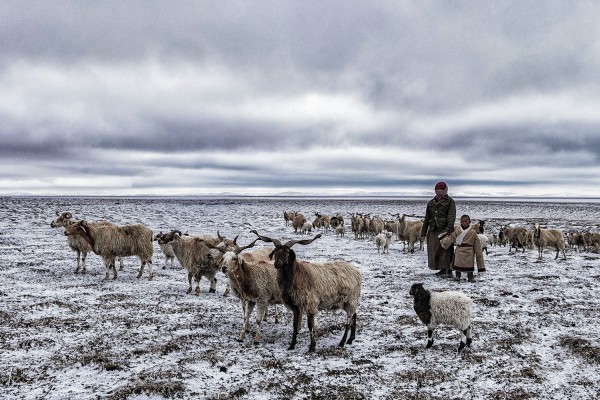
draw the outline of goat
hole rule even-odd
[[[423,226],[423,221],[410,221],[406,220],[406,215],[402,214],[398,216],[398,231],[402,236],[408,240],[408,251],[414,254],[414,245],[417,240],[420,244],[420,249],[423,249],[423,243],[424,239],[421,235],[421,231]]]
[[[297,212],[289,211],[284,211],[283,214],[286,226],[293,221],[294,218]]]
[[[543,251],[545,247],[554,247],[556,250],[555,261],[558,257],[561,250],[566,261],[565,244],[563,237],[563,233],[557,229],[545,229],[541,228],[539,223],[535,223],[534,225],[533,242],[537,245],[538,249],[538,259],[542,260],[543,256]]]
[[[241,254],[245,249],[252,248],[259,239],[255,240],[247,246],[240,247],[236,244],[230,249],[219,246],[214,246],[208,242],[204,242],[208,247],[217,249],[222,253],[221,264],[222,271],[228,276],[229,284],[235,295],[241,300],[244,318],[242,329],[237,340],[241,342],[249,330],[249,319],[256,305],[256,332],[254,338],[254,343],[259,344],[261,336],[260,327],[261,323],[266,317],[267,309],[269,304],[275,304],[275,322],[278,322],[277,304],[282,304],[281,290],[278,283],[278,273],[269,258],[270,248],[261,248]]]
[[[115,266],[115,258],[119,256],[138,256],[141,262],[141,266],[137,278],[142,276],[145,264],[148,264],[149,272],[149,280],[153,280],[154,274],[152,269],[153,239],[152,230],[140,224],[120,226],[112,225],[101,225],[88,223],[84,220],[70,224],[65,229],[65,236],[81,235],[90,245],[94,252],[102,257],[105,265],[105,276],[103,281],[108,280],[111,267],[113,271],[113,279],[117,279],[117,272]]]
[[[163,235],[159,242],[165,244],[170,243],[179,262],[188,272],[188,294],[192,292],[192,278],[196,283],[195,295],[200,295],[200,283],[202,275],[210,281],[210,286],[209,293],[216,293],[216,274],[219,268],[220,252],[211,253],[211,249],[205,245],[206,241],[216,246],[221,240],[210,235],[192,236],[183,236],[177,229]]]
[[[174,266],[175,254],[170,243],[165,243],[162,241],[164,234],[160,232],[154,236],[154,241],[157,241],[162,252],[165,256],[165,264],[162,269],[166,269],[167,265],[171,262],[172,269]]]
[[[298,212],[297,212],[292,222],[292,225],[295,233],[299,233],[298,232],[307,221],[304,215]]]
[[[344,334],[340,342],[339,347],[352,343],[355,338],[356,330],[356,312],[360,298],[362,277],[359,270],[350,263],[343,261],[316,263],[296,259],[296,254],[291,248],[296,244],[307,245],[320,238],[322,234],[317,234],[313,239],[301,240],[291,240],[282,245],[279,240],[259,235],[257,231],[252,231],[261,240],[272,243],[276,246],[269,257],[274,260],[274,267],[279,270],[278,281],[282,294],[282,299],[285,305],[293,311],[293,333],[291,342],[288,350],[294,349],[303,314],[307,313],[308,327],[311,340],[308,352],[314,352],[316,347],[315,316],[318,311],[344,309],[347,315]],[[351,331],[348,339],[349,330]]]

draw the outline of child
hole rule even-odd
[[[455,280],[460,281],[462,271],[467,273],[468,282],[474,282],[474,267],[476,259],[478,273],[485,272],[485,267],[482,249],[482,245],[475,229],[471,229],[471,221],[469,215],[462,215],[460,221],[460,227],[457,227],[454,232],[446,236],[441,241],[441,245],[445,248],[449,248],[454,242],[456,245],[452,269],[456,272]]]

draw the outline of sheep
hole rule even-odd
[[[160,232],[154,236],[154,241],[157,241],[162,252],[165,256],[165,264],[162,268],[165,269],[171,260],[171,267],[174,268],[175,253],[173,251],[171,243],[165,243],[162,241],[164,234]]]
[[[461,334],[461,340],[458,349],[459,354],[465,347],[470,347],[472,342],[471,335],[472,307],[473,301],[462,292],[452,291],[439,292],[435,293],[425,289],[421,283],[414,283],[410,289],[409,294],[414,297],[414,309],[418,317],[428,327],[428,340],[426,348],[430,348],[433,344],[433,333],[436,327],[440,324],[450,325],[459,330]]]
[[[588,251],[597,251],[600,247],[600,233],[596,232],[587,232],[583,234],[583,238],[584,248]]]
[[[245,334],[249,332],[249,322],[251,314],[255,306],[257,307],[256,314],[256,330],[254,338],[254,344],[259,344],[261,336],[260,325],[266,317],[267,309],[269,304],[275,305],[275,322],[278,323],[277,304],[283,304],[280,288],[278,282],[278,272],[269,258],[270,248],[265,247],[241,254],[244,250],[253,247],[259,239],[255,239],[251,244],[241,247],[236,245],[229,249],[219,246],[214,246],[209,242],[204,243],[209,247],[217,249],[222,253],[221,264],[222,271],[228,276],[229,284],[235,295],[241,300],[243,312],[243,327],[237,340],[241,342],[245,339]]]
[[[86,262],[87,254],[93,251],[88,242],[79,235],[72,235],[67,237],[67,242],[70,248],[77,253],[77,266],[74,272],[75,274],[79,273],[80,267],[82,267],[81,272],[86,273]],[[57,210],[56,214],[58,217],[50,223],[51,227],[56,228],[65,228],[69,225],[78,221],[71,220],[72,214],[68,212],[59,213]],[[104,221],[94,223],[100,225],[116,225],[110,222]],[[123,271],[123,264],[122,257],[118,257],[120,266],[119,270]]]
[[[539,223],[535,223],[534,225],[533,242],[537,245],[538,249],[538,258],[540,261],[543,257],[543,251],[545,247],[554,247],[556,250],[555,261],[558,257],[561,250],[566,261],[565,244],[563,237],[563,233],[557,229],[545,229],[541,228]]]
[[[313,225],[312,223],[307,221],[307,222],[304,223],[301,229],[301,233],[308,233],[312,232]]]
[[[381,247],[383,250],[384,255],[387,252],[389,255],[389,247],[391,240],[392,235],[391,231],[386,233],[382,233],[378,234],[375,238],[375,243],[377,247],[378,253],[379,255]]]
[[[423,248],[423,242],[424,238],[420,236],[423,224],[423,221],[420,220],[416,221],[406,221],[406,215],[402,214],[398,216],[398,231],[402,236],[408,240],[408,251],[414,254],[414,246],[416,241],[419,241],[421,251]]]
[[[299,233],[298,232],[307,221],[304,215],[298,212],[294,217],[293,221],[292,222],[292,226],[294,230],[295,233]]]
[[[339,237],[344,237],[345,235],[345,229],[344,225],[340,225],[335,228],[336,234],[337,235],[341,236]]]
[[[352,230],[355,235],[355,240],[357,240],[361,237],[362,237],[364,230],[364,220],[361,214],[352,214],[351,217]]]
[[[338,347],[354,342],[356,331],[356,312],[360,298],[362,277],[360,271],[353,265],[345,261],[336,261],[319,263],[297,260],[295,252],[291,248],[296,244],[307,245],[322,236],[318,233],[313,239],[301,240],[291,240],[282,245],[279,240],[260,235],[254,229],[252,232],[262,241],[274,243],[275,247],[270,256],[274,261],[274,266],[279,271],[278,282],[282,292],[282,299],[287,308],[293,310],[293,333],[291,342],[288,350],[294,350],[303,314],[307,313],[308,327],[311,340],[308,352],[314,352],[316,347],[315,315],[320,310],[334,310],[341,309],[345,310],[347,315],[344,333]],[[349,339],[347,333],[351,331]]]
[[[192,292],[192,278],[196,283],[195,295],[200,295],[200,283],[202,275],[210,281],[210,286],[209,293],[216,293],[216,274],[219,268],[219,263],[221,255],[218,251],[211,252],[211,249],[206,246],[206,242],[216,245],[223,240],[218,237],[216,238],[210,235],[192,236],[183,236],[177,229],[163,235],[159,242],[163,244],[171,244],[173,251],[179,262],[188,272],[188,294]]]
[[[137,278],[142,276],[145,264],[148,264],[149,274],[148,280],[152,280],[154,276],[152,268],[153,240],[153,235],[152,230],[140,224],[120,226],[114,225],[103,225],[88,223],[84,220],[70,224],[66,227],[64,232],[66,236],[80,235],[88,242],[94,252],[102,257],[105,265],[105,276],[103,281],[108,280],[111,267],[113,271],[113,279],[117,279],[117,271],[115,267],[115,258],[118,256],[138,256],[141,262],[141,266]]]

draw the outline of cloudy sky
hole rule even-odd
[[[372,193],[431,194],[436,181],[445,179],[454,195],[600,196],[600,3],[593,1],[257,1],[219,1],[18,1],[0,3],[0,194],[105,195],[196,195],[217,193],[266,194],[293,192],[320,194]]]

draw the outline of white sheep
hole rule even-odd
[[[425,289],[421,283],[416,283],[411,286],[409,294],[414,297],[414,309],[420,320],[428,327],[428,340],[426,348],[430,348],[433,344],[433,333],[436,327],[441,324],[450,325],[460,331],[461,335],[461,341],[458,348],[458,352],[461,352],[465,346],[470,347],[471,343],[472,300],[463,293],[455,291],[435,292],[431,292]]]
[[[310,222],[308,221],[304,223],[301,229],[301,233],[311,233],[313,228],[313,224]]]
[[[392,234],[391,232],[385,232],[387,233],[382,233],[378,234],[375,238],[375,243],[378,251],[378,255],[380,253],[380,249],[383,249],[383,253],[389,253],[389,246],[391,242]]]
[[[313,239],[301,240],[291,240],[282,245],[279,240],[259,235],[256,231],[251,231],[264,241],[274,243],[275,247],[270,256],[274,261],[275,268],[279,270],[278,280],[284,304],[293,311],[293,334],[291,343],[288,350],[294,349],[297,341],[297,336],[304,313],[307,314],[309,333],[311,340],[309,352],[314,352],[316,347],[315,314],[321,310],[333,310],[342,309],[346,311],[346,321],[344,334],[339,344],[339,348],[352,343],[355,338],[356,330],[356,312],[360,298],[362,277],[359,270],[351,264],[345,261],[336,261],[320,263],[310,262],[296,259],[296,253],[290,248],[296,244],[307,245],[322,235],[316,235]]]
[[[113,279],[117,279],[117,272],[115,266],[115,258],[119,256],[137,256],[141,262],[141,266],[137,277],[139,278],[143,275],[144,266],[148,263],[149,273],[149,280],[153,280],[154,274],[152,269],[153,239],[153,235],[152,230],[140,224],[120,226],[112,225],[103,225],[88,223],[84,220],[69,225],[65,229],[65,235],[69,236],[78,235],[82,236],[90,245],[94,252],[102,257],[105,265],[105,276],[103,281],[108,280],[110,270],[113,269]]]
[[[336,235],[340,235],[338,236],[343,237],[345,236],[345,228],[343,224],[342,225],[338,225],[335,229],[336,233]]]
[[[256,249],[251,252],[241,253],[246,249],[253,247],[258,239],[246,246],[240,248],[237,244],[232,248],[227,248],[206,243],[207,246],[219,250],[223,255],[221,261],[222,271],[228,276],[229,284],[235,294],[242,302],[244,320],[241,332],[237,340],[242,342],[249,331],[249,319],[256,305],[256,331],[253,342],[258,345],[261,337],[260,324],[266,317],[268,306],[271,304],[275,305],[275,322],[278,322],[277,304],[282,304],[281,291],[278,282],[278,273],[269,257],[272,249],[264,247]]]
[[[543,252],[544,248],[549,247],[554,247],[556,250],[555,261],[558,257],[561,250],[566,261],[565,244],[563,237],[563,233],[557,229],[545,229],[541,228],[539,223],[535,223],[534,225],[533,242],[537,245],[538,249],[538,259],[542,260],[543,256]]]

